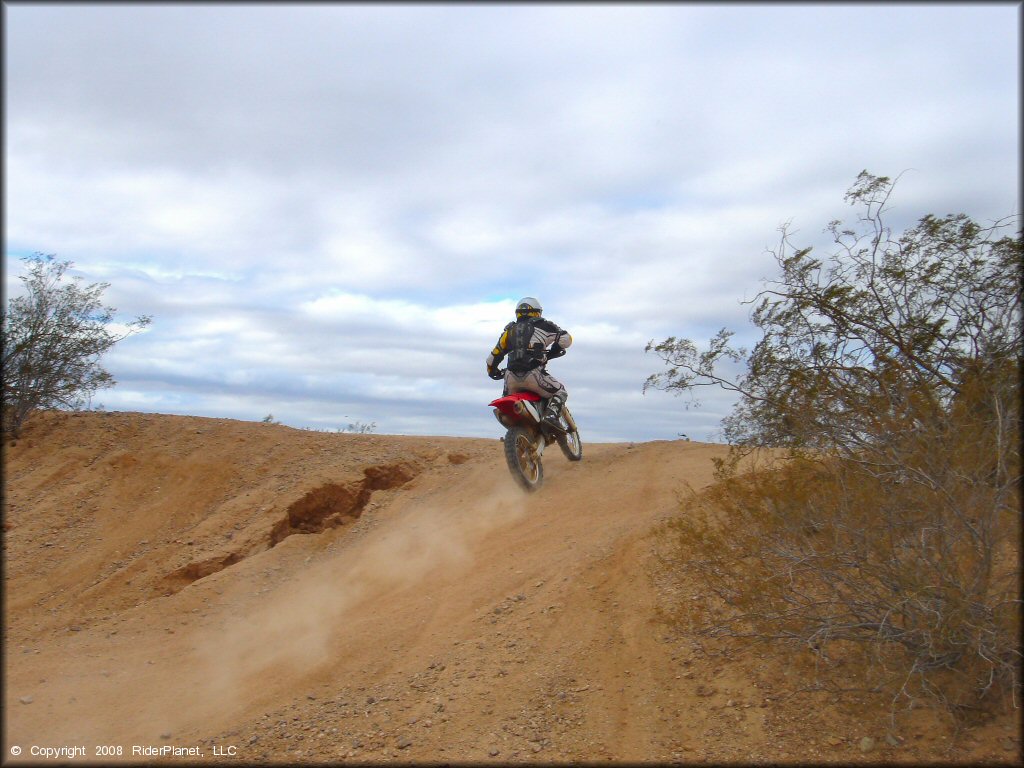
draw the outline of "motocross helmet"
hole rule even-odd
[[[533,317],[540,317],[543,311],[540,301],[533,297],[524,297],[517,302],[516,311],[517,318],[526,316]]]

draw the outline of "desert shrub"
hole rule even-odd
[[[66,273],[73,265],[68,261],[57,261],[51,256],[35,254],[22,260],[27,264],[27,273],[21,277],[27,293],[10,299],[2,317],[2,363],[3,377],[2,428],[4,433],[16,437],[27,417],[38,408],[81,408],[98,389],[114,386],[115,380],[99,363],[99,358],[115,344],[149,324],[150,317],[140,317],[124,325],[120,334],[110,331],[116,309],[102,304],[102,296],[109,283],[83,285],[80,277],[67,279]]]
[[[984,229],[964,216],[926,217],[898,238],[882,222],[892,183],[862,172],[847,199],[865,207],[860,233],[832,221],[829,227],[839,248],[825,261],[810,257],[810,249],[792,250],[785,233],[777,257],[782,276],[759,295],[752,319],[765,335],[750,354],[729,347],[730,333],[722,330],[703,354],[685,338],[650,345],[670,367],[647,384],[685,392],[704,384],[718,384],[739,393],[739,404],[724,424],[734,452],[720,467],[720,484],[675,524],[694,576],[703,580],[711,600],[698,611],[700,633],[766,639],[805,645],[826,658],[838,647],[865,650],[896,700],[932,696],[960,716],[1005,693],[1015,704],[1020,686],[1020,496],[1021,236],[1000,236],[1000,224]],[[739,473],[740,458],[770,446],[786,462]],[[714,367],[724,357],[746,361],[746,371],[734,381],[719,376]]]
[[[356,434],[370,434],[376,431],[377,427],[376,422],[365,423],[357,420],[350,423],[343,429],[338,431]]]

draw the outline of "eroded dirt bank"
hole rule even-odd
[[[683,442],[586,445],[583,463],[570,464],[556,450],[546,454],[547,485],[539,495],[525,496],[510,481],[497,440],[314,433],[271,424],[125,413],[38,414],[17,444],[5,447],[5,763],[31,760],[30,747],[83,746],[92,760],[98,747],[139,747],[197,749],[205,762],[563,762],[834,762],[1018,761],[1018,721],[1006,715],[956,738],[941,714],[913,713],[896,732],[889,725],[889,700],[875,696],[840,701],[806,689],[805,659],[782,657],[763,647],[729,660],[703,656],[682,633],[657,618],[664,598],[652,527],[676,511],[679,490],[708,484],[720,446]]]

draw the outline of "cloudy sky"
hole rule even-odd
[[[842,198],[861,170],[901,178],[893,199],[893,226],[906,226],[927,213],[965,212],[984,222],[1019,211],[1019,3],[1000,4],[332,5],[4,4],[5,290],[17,295],[23,256],[40,251],[71,261],[85,280],[110,282],[106,297],[124,319],[152,314],[151,328],[120,343],[104,360],[119,384],[94,398],[104,408],[259,420],[269,414],[289,426],[333,430],[355,422],[375,423],[378,433],[497,437],[502,431],[487,407],[497,388],[484,374],[484,359],[520,296],[540,297],[548,317],[574,334],[575,345],[549,369],[567,385],[583,440],[720,439],[719,422],[733,402],[725,393],[703,392],[701,405],[641,386],[661,365],[643,346],[671,335],[703,340],[727,325],[748,345],[757,340],[745,304],[773,272],[779,225],[791,220],[800,244],[827,248],[826,223],[857,216]]]

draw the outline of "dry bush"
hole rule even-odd
[[[1004,696],[1016,706],[1020,687],[1020,386],[1022,335],[1021,271],[1024,240],[1003,222],[984,229],[963,215],[924,218],[904,234],[894,237],[882,220],[892,183],[863,172],[846,199],[865,206],[858,231],[830,223],[837,250],[826,259],[812,257],[810,248],[792,249],[785,234],[776,257],[782,274],[759,295],[752,319],[765,335],[746,359],[746,372],[733,381],[715,373],[721,359],[742,360],[747,352],[729,347],[730,332],[721,331],[702,354],[690,340],[673,338],[649,347],[665,360],[668,370],[649,379],[647,384],[681,392],[711,384],[739,393],[738,406],[724,422],[734,455],[719,467],[721,483],[693,506],[676,526],[689,575],[705,580],[711,601],[697,609],[698,628],[703,634],[780,640],[808,646],[826,659],[840,647],[863,649],[895,701],[934,697],[959,717]],[[773,447],[787,463],[738,472],[740,458]]]
[[[0,326],[0,359],[3,375],[0,427],[5,435],[17,438],[24,423],[33,411],[50,408],[77,409],[88,403],[97,390],[115,385],[114,379],[100,364],[100,358],[118,342],[144,329],[152,320],[145,315],[122,325],[120,334],[113,332],[115,308],[102,304],[102,297],[109,283],[83,284],[81,277],[69,277],[67,273],[74,265],[69,261],[56,261],[53,256],[38,253],[23,259],[27,270],[20,278],[24,285],[24,295],[12,297],[4,309]]]
[[[745,473],[729,473],[707,493],[690,501],[685,515],[673,523],[687,577],[701,580],[712,599],[693,603],[695,629],[706,636],[777,640],[812,649],[826,662],[856,647],[871,661],[875,684],[892,691],[894,705],[930,696],[960,719],[995,702],[1017,702],[1020,686],[1020,495],[1019,412],[1012,398],[1002,402],[1011,409],[999,415],[982,396],[992,394],[990,383],[968,386],[948,419],[891,434],[889,450],[899,455],[902,475],[874,471],[869,463],[844,459],[797,457],[780,467],[761,467]]]

